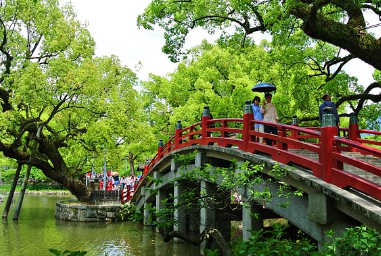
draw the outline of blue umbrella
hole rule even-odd
[[[271,92],[276,90],[276,86],[270,83],[264,82],[263,83],[259,83],[254,86],[251,90],[254,92]]]

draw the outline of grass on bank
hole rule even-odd
[[[64,192],[68,191],[66,188],[58,184],[51,184],[41,183],[38,183],[34,184],[28,184],[26,191],[27,192]],[[0,184],[0,193],[9,193],[9,192],[11,188],[11,184]],[[18,192],[21,190],[21,185],[17,185],[15,191]]]

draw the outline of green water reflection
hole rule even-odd
[[[18,222],[12,220],[15,204],[13,204],[7,220],[3,219],[0,225],[0,256],[11,256],[15,255],[20,256],[53,255],[47,249],[54,248],[60,250],[76,250],[87,251],[89,256],[98,255],[118,256],[121,255],[145,255],[149,256],[160,255],[177,255],[181,256],[192,255],[199,255],[198,248],[190,245],[179,243],[163,243],[160,235],[155,232],[154,228],[128,222],[80,223],[82,222],[67,222],[54,219],[55,204],[57,201],[66,199],[69,197],[47,196],[40,196],[26,195],[23,202],[23,205]],[[3,202],[0,202],[0,212],[2,215],[7,197],[3,196]]]

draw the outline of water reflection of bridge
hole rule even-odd
[[[180,182],[173,185],[170,181],[181,173],[208,164],[215,168],[229,166],[232,159],[236,160],[238,164],[235,172],[240,172],[240,164],[247,161],[254,165],[266,165],[262,173],[268,173],[276,163],[287,172],[280,180],[291,186],[287,189],[292,193],[301,188],[304,192],[303,196],[278,197],[266,202],[256,200],[249,202],[249,207],[245,207],[226,218],[222,210],[201,209],[195,214],[179,209],[174,212],[179,219],[173,229],[184,232],[193,231],[200,232],[206,227],[218,228],[228,237],[232,218],[236,218],[243,221],[243,236],[246,240],[250,235],[249,230],[256,230],[263,227],[263,219],[284,218],[292,225],[304,231],[319,243],[325,242],[325,231],[332,230],[340,234],[348,227],[364,224],[381,231],[381,172],[380,163],[381,151],[373,146],[381,146],[381,141],[362,139],[359,134],[364,133],[380,136],[381,132],[363,130],[359,130],[356,118],[352,117],[349,128],[340,129],[344,137],[337,137],[337,129],[333,126],[302,128],[297,125],[285,125],[254,121],[249,105],[246,105],[243,118],[217,119],[210,120],[208,115],[203,115],[202,121],[183,129],[179,121],[174,136],[165,144],[159,143],[158,152],[147,167],[131,200],[144,215],[145,224],[148,224],[152,213],[149,208],[163,209],[163,200],[170,194],[174,195],[174,204],[181,202],[181,195],[184,191],[184,187]],[[186,154],[198,150],[194,160],[184,168],[174,161],[174,154]],[[256,132],[253,128],[255,123],[278,126],[278,135]],[[197,185],[204,194],[214,193],[219,185],[218,181],[214,184],[202,180]],[[276,145],[270,146],[256,142],[259,136],[276,140]],[[253,188],[244,188],[239,191],[244,201],[250,196],[248,191]],[[273,194],[277,191],[281,183],[275,180],[269,187]],[[164,183],[157,184],[147,177],[164,180]],[[281,206],[290,202],[290,207],[286,208]],[[256,213],[259,218],[253,218],[251,213]],[[151,193],[152,189],[158,189],[158,193]],[[231,133],[238,136],[231,137]]]

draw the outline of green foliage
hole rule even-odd
[[[208,105],[214,118],[242,118],[244,100],[250,100],[255,96],[263,97],[262,93],[253,93],[251,89],[255,83],[264,81],[271,82],[277,86],[277,90],[273,98],[281,123],[290,123],[293,115],[297,115],[301,126],[320,126],[318,119],[318,107],[322,102],[321,97],[324,92],[332,95],[334,101],[339,101],[341,97],[349,98],[363,92],[363,87],[358,85],[355,79],[342,72],[338,73],[335,78],[327,82],[314,65],[318,63],[323,63],[326,59],[335,55],[335,51],[328,45],[320,45],[306,44],[301,46],[296,43],[286,46],[264,41],[259,45],[247,43],[245,48],[237,50],[225,44],[213,45],[204,42],[199,46],[193,49],[195,54],[192,59],[186,60],[180,63],[176,71],[166,77],[152,76],[150,81],[143,83],[146,108],[149,112],[151,123],[155,124],[157,131],[163,132],[163,138],[172,134],[177,121],[182,120],[183,128],[200,121],[203,106]],[[341,102],[338,108],[340,114],[346,113],[348,108],[362,112],[358,116],[361,122],[368,127],[376,122],[380,108],[379,104],[371,104],[359,105],[359,100],[355,99]],[[348,125],[346,118],[341,118],[341,126]],[[306,58],[311,63],[305,63]]]
[[[233,244],[233,255],[237,256],[240,255],[244,256],[248,255],[255,256],[275,255],[284,256],[305,256],[316,255],[317,246],[313,244],[308,240],[301,236],[297,241],[293,241],[290,239],[284,238],[286,226],[274,225],[274,229],[265,231],[261,229],[257,231],[250,231],[251,235],[248,241],[244,241],[240,240]]]
[[[11,185],[9,184],[1,184],[0,187],[0,192],[9,192],[11,187]],[[19,191],[21,188],[21,186],[16,186],[16,191]]]
[[[95,43],[85,25],[78,21],[70,3],[61,8],[57,0],[45,0],[39,1],[22,0],[18,1],[5,1],[0,7],[0,18],[2,22],[0,32],[4,37],[0,53],[2,61],[0,71],[0,149],[6,156],[25,163],[31,156],[31,146],[34,142],[37,129],[42,126],[42,132],[33,166],[43,172],[46,177],[60,181],[79,198],[85,200],[87,195],[86,186],[79,181],[78,177],[91,169],[91,163],[85,159],[92,157],[95,168],[103,166],[104,154],[107,148],[108,169],[119,170],[124,164],[124,157],[129,154],[132,167],[135,161],[143,162],[153,152],[156,139],[147,121],[148,119],[143,108],[141,96],[134,86],[138,86],[136,75],[127,67],[122,65],[118,57],[114,56],[95,57],[94,52]],[[33,171],[32,177],[36,179],[48,179]]]
[[[367,9],[371,12],[380,12],[380,5],[375,3],[362,6],[363,1],[343,0],[341,5],[331,0],[320,2],[312,8],[310,2],[296,1],[252,1],[232,0],[214,1],[206,0],[184,1],[157,0],[151,2],[137,20],[139,26],[152,30],[157,25],[164,29],[166,42],[163,50],[172,61],[178,61],[185,56],[175,72],[165,77],[151,76],[151,80],[143,84],[148,98],[145,106],[150,112],[151,122],[157,124],[158,131],[163,131],[168,136],[169,127],[174,127],[177,120],[182,120],[184,127],[199,121],[203,105],[209,105],[214,118],[241,117],[243,102],[256,96],[250,90],[257,82],[271,82],[277,86],[277,92],[273,98],[281,123],[290,123],[292,115],[297,115],[303,126],[318,126],[318,106],[322,103],[321,96],[325,93],[332,95],[340,113],[347,117],[350,112],[355,112],[360,119],[361,127],[366,128],[378,129],[379,125],[376,120],[380,115],[380,104],[381,98],[377,91],[380,87],[379,72],[375,72],[374,77],[378,83],[370,85],[360,85],[356,77],[351,77],[342,70],[343,66],[355,56],[361,58],[358,52],[363,52],[362,59],[379,69],[379,60],[375,57],[369,57],[370,48],[377,49],[375,56],[379,56],[379,43],[373,35],[367,33],[361,33],[369,47],[365,49],[361,47],[362,43],[356,45],[350,35],[361,27],[366,26],[364,17]],[[182,48],[190,31],[197,28],[206,30],[212,34],[219,30],[223,32],[214,46],[204,41],[198,46],[185,52]],[[269,31],[272,41],[255,42],[257,32]],[[347,44],[352,44],[355,54],[342,57],[342,47],[348,50]],[[355,22],[342,23],[356,9],[356,18],[351,17]],[[342,117],[340,122],[342,127],[346,127],[348,123],[346,118]],[[348,40],[346,46],[340,44]],[[330,29],[326,30],[328,21]],[[315,17],[313,12],[320,14]]]
[[[364,139],[372,141],[381,141],[381,136],[374,135],[372,136],[367,136],[361,137]],[[381,149],[381,146],[377,145],[373,145],[373,143],[371,146],[378,149]]]
[[[271,255],[276,255],[289,256],[296,255],[300,256],[304,255],[321,256],[356,256],[361,255],[378,256],[381,252],[380,246],[381,240],[381,236],[376,230],[368,228],[364,226],[349,228],[347,230],[342,236],[334,238],[334,234],[331,232],[328,233],[328,237],[332,238],[332,242],[323,245],[322,251],[317,251],[317,245],[308,240],[301,233],[299,238],[295,241],[285,238],[284,238],[286,226],[274,225],[274,229],[264,231],[263,229],[256,231],[251,231],[251,235],[248,241],[238,240],[232,244],[233,252],[233,256],[244,255],[260,256]]]
[[[134,222],[140,222],[143,220],[143,216],[142,213],[138,212],[136,209],[136,205],[132,204],[127,204],[123,205],[123,208],[121,212],[121,216],[122,220],[128,220]]]
[[[55,249],[49,249],[49,253],[50,252],[55,255],[58,256],[82,256],[87,254],[87,251],[74,251],[66,250],[62,251]]]
[[[334,235],[331,231],[327,234],[333,241],[325,245],[326,250],[325,255],[328,256],[347,256],[370,255],[381,255],[381,234],[376,231],[365,226],[358,226],[360,227],[347,228],[346,232],[340,237],[334,238]]]
[[[63,191],[67,190],[66,188],[59,184],[43,183],[31,183],[33,184],[28,184],[27,191]]]
[[[11,181],[15,175],[16,171],[16,169],[9,169],[5,171],[1,171],[2,177],[2,179],[6,180],[4,181],[7,182],[11,182]]]
[[[61,185],[57,184],[38,183],[34,184],[28,184],[26,191],[38,191],[42,192],[57,191],[67,191],[67,189]],[[0,187],[0,192],[9,192],[11,188],[11,184],[1,184]],[[20,191],[21,189],[21,184],[19,185],[17,185],[15,191]]]
[[[203,29],[214,35],[218,31],[222,31],[222,41],[226,39],[226,34],[234,34],[234,38],[240,38],[236,45],[244,46],[249,35],[260,32],[269,32],[275,40],[285,45],[296,44],[302,46],[313,41],[312,38],[321,39],[314,44],[330,43],[340,48],[346,48],[348,51],[379,69],[380,65],[375,58],[363,56],[371,50],[375,50],[377,54],[378,42],[374,35],[369,33],[364,29],[366,25],[364,16],[368,14],[367,10],[377,15],[380,11],[380,4],[375,0],[371,2],[344,0],[339,3],[332,0],[316,3],[312,6],[310,2],[298,1],[253,1],[231,0],[214,1],[206,0],[183,1],[155,0],[148,5],[143,14],[139,15],[137,19],[138,25],[151,30],[158,26],[165,30],[165,44],[162,51],[167,54],[172,61],[178,61],[183,54],[183,47],[187,36],[192,29]],[[323,73],[334,73],[336,68],[331,68],[337,64],[345,64],[354,57],[340,59],[338,54],[321,66]],[[342,20],[355,19],[350,13],[356,11],[356,21],[343,23]],[[367,41],[368,47],[364,48],[359,43],[363,40]],[[315,60],[309,60],[312,66],[316,64]],[[343,46],[349,42],[353,44],[349,47]],[[328,23],[333,29],[326,29]],[[293,39],[294,35],[298,35],[298,40]],[[356,41],[357,45],[350,41]]]
[[[204,250],[205,256],[219,256],[220,254],[219,250],[217,249],[213,250],[207,249]]]
[[[51,180],[45,176],[42,171],[32,166],[29,178],[35,180],[35,182],[47,181]],[[9,169],[5,171],[0,172],[2,173],[2,178],[6,180],[6,182],[11,182],[14,177],[15,177],[16,169]],[[20,174],[20,178],[22,178],[25,176],[27,167],[25,165],[21,170]]]

